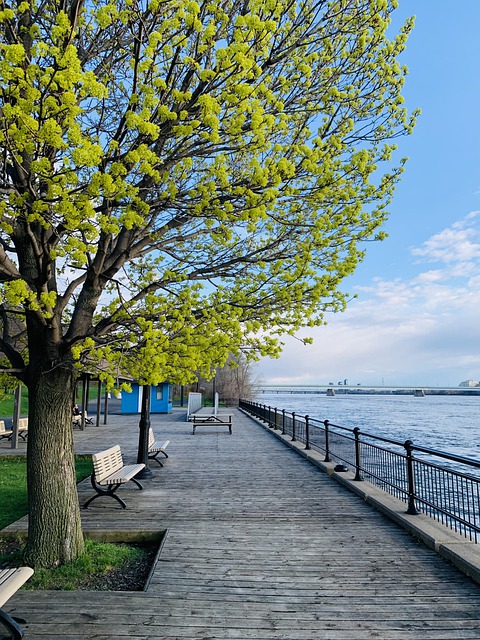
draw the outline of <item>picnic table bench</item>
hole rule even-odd
[[[124,465],[123,460],[122,453],[119,445],[114,445],[108,449],[92,455],[93,466],[94,468],[91,478],[91,483],[96,492],[96,494],[87,500],[83,507],[85,509],[96,499],[101,496],[110,496],[117,500],[122,507],[126,508],[125,502],[115,493],[120,486],[131,480],[142,490],[143,486],[134,476],[146,467],[144,463],[140,463],[129,465]]]
[[[9,632],[9,637],[18,640],[24,637],[24,630],[20,627],[18,619],[13,618],[2,610],[1,608],[33,574],[34,570],[29,567],[20,567],[18,568],[10,568],[0,570],[0,634],[2,631],[2,626]]]
[[[159,465],[163,467],[163,463],[156,457],[161,453],[167,458],[169,457],[165,450],[168,445],[170,441],[169,440],[163,441],[165,442],[156,441],[152,427],[149,427],[148,452],[148,458],[156,461]]]
[[[192,434],[195,435],[195,431],[198,426],[211,426],[222,425],[227,426],[229,430],[229,434],[232,434],[232,416],[229,414],[203,414],[193,414],[191,418],[193,429]]]

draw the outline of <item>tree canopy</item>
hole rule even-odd
[[[381,238],[388,205],[404,161],[392,162],[396,138],[411,132],[416,114],[408,115],[401,94],[406,70],[397,62],[413,23],[410,19],[393,39],[386,33],[397,0],[85,0],[19,0],[10,5],[0,1],[0,137],[2,157],[0,172],[0,344],[5,366],[29,386],[33,433],[53,428],[54,413],[46,420],[37,391],[52,372],[98,369],[110,386],[119,372],[132,374],[142,382],[189,382],[197,371],[206,375],[225,362],[229,352],[247,346],[250,354],[278,354],[280,335],[323,322],[325,312],[343,310],[347,297],[339,286],[363,257],[364,242]],[[63,385],[66,408],[72,386],[50,377],[50,389]],[[31,448],[44,446],[33,436]],[[65,408],[61,423],[69,421]]]
[[[337,287],[362,258],[362,242],[376,237],[386,215],[385,208],[401,169],[381,170],[393,151],[392,139],[412,129],[400,92],[406,71],[396,62],[412,23],[390,42],[385,34],[394,2],[353,0],[285,2],[172,2],[22,2],[1,11],[2,38],[0,139],[2,143],[0,276],[2,283],[2,311],[20,321],[27,311],[32,322],[50,330],[62,357],[69,351],[75,359],[110,361],[137,376],[141,370],[152,379],[177,379],[179,372],[201,370],[225,359],[228,349],[250,341],[264,353],[276,348],[273,341],[257,338],[259,330],[279,333],[322,321],[324,311],[342,309],[346,299]],[[29,357],[16,350],[6,327],[22,328],[22,322],[4,323],[4,344],[12,366],[23,370]]]

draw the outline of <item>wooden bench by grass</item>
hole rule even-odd
[[[155,440],[153,429],[150,426],[149,430],[148,451],[148,458],[156,461],[159,465],[163,467],[163,463],[156,457],[161,453],[167,458],[169,458],[165,450],[169,444],[169,440],[162,442]]]
[[[8,631],[9,637],[18,640],[24,637],[24,631],[20,626],[17,620],[5,613],[1,608],[33,574],[34,570],[29,567],[19,567],[0,570],[0,634],[2,625]]]
[[[18,435],[25,441],[28,435],[28,418],[20,418],[18,422]],[[13,429],[6,429],[4,420],[0,420],[0,439],[6,438],[11,440],[13,435]]]
[[[21,438],[25,441],[28,435],[28,418],[20,418],[18,422],[18,433]]]
[[[0,439],[6,438],[11,439],[13,432],[11,429],[6,429],[4,420],[0,420]]]
[[[142,486],[134,476],[140,472],[146,465],[141,463],[130,465],[124,465],[121,450],[119,444],[92,455],[93,466],[94,468],[91,478],[91,484],[97,493],[86,501],[83,508],[87,508],[90,503],[97,498],[101,496],[110,496],[117,500],[123,508],[127,508],[125,502],[115,493],[120,486],[131,480],[142,490]]]
[[[232,434],[232,415],[224,415],[218,414],[214,415],[198,414],[194,414],[191,419],[193,423],[193,436],[195,433],[196,427],[201,426],[213,426],[220,425],[227,426],[229,430],[229,434]]]

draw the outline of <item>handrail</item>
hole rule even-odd
[[[312,418],[254,402],[240,399],[239,405],[241,409],[265,422],[272,429],[278,429],[292,440],[305,445],[305,449],[312,449],[325,453],[324,462],[334,461],[352,471],[355,481],[367,480],[406,503],[406,512],[413,515],[422,512],[476,542],[480,541],[480,475],[474,475],[476,469],[480,469],[480,461],[416,444],[409,440],[403,442],[361,431],[358,426],[353,429]],[[445,462],[459,463],[467,467],[465,472],[446,466]],[[416,452],[429,457],[418,456]],[[386,448],[385,444],[395,447]]]

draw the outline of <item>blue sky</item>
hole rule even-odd
[[[480,46],[480,0],[464,0],[454,3],[449,0],[401,0],[394,21],[399,24],[409,15],[416,15],[416,25],[401,61],[409,67],[404,94],[409,109],[422,108],[422,115],[412,136],[399,140],[401,155],[410,157],[390,209],[390,218],[385,228],[390,237],[383,242],[368,245],[366,259],[346,285],[345,290],[359,295],[343,314],[328,316],[328,326],[304,332],[314,338],[314,345],[304,346],[295,339],[288,340],[280,360],[263,359],[257,367],[258,378],[265,383],[320,384],[347,379],[352,384],[455,386],[467,379],[480,380]]]

